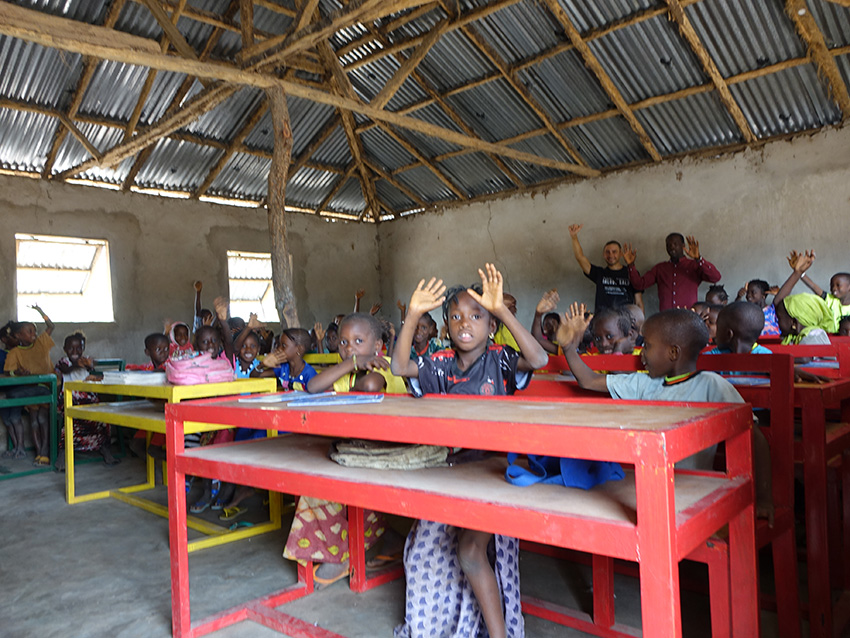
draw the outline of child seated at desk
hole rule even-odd
[[[342,361],[311,378],[307,384],[307,392],[316,393],[332,390],[339,392],[384,392],[392,394],[407,394],[404,381],[390,372],[390,359],[379,354],[383,346],[381,323],[374,317],[365,313],[351,313],[340,321],[338,350]],[[284,558],[301,562],[314,561],[314,581],[320,589],[349,576],[349,542],[347,508],[343,504],[302,496],[298,501],[294,518],[283,553]],[[401,548],[401,539],[386,523],[382,514],[366,510],[364,514],[364,527],[365,545],[367,550],[376,544],[380,537],[384,537],[383,555],[390,561],[397,550],[391,546],[395,543]],[[366,566],[380,568],[386,559],[378,558]]]
[[[4,371],[14,376],[40,375],[53,373],[53,366],[50,359],[50,351],[54,344],[51,335],[55,326],[39,306],[32,306],[41,316],[45,322],[45,329],[41,334],[37,334],[36,326],[31,322],[19,322],[12,325],[11,332],[18,345],[9,352],[4,363]],[[50,466],[49,449],[50,433],[49,408],[45,403],[28,407],[32,419],[33,439],[35,447],[35,467]],[[20,459],[25,457],[22,407],[9,408],[7,427],[15,447],[12,451],[4,452],[4,456]],[[48,387],[32,384],[12,387],[6,391],[7,398],[23,398],[49,394]]]
[[[165,364],[169,356],[169,339],[164,333],[153,333],[146,336],[144,340],[144,354],[150,358],[149,363],[141,364],[128,364],[124,368],[129,371],[139,371],[164,372],[165,368]]]
[[[86,344],[86,337],[80,330],[67,336],[62,344],[65,355],[56,362],[55,369],[58,381],[57,387],[58,401],[58,416],[60,423],[64,423],[64,383],[70,381],[84,381],[88,379],[93,369],[93,361],[84,355]],[[112,455],[110,448],[110,426],[103,423],[79,419],[73,421],[73,439],[72,444],[75,451],[94,451],[101,454],[106,465],[115,465],[121,461]],[[86,405],[99,403],[99,396],[95,393],[75,390],[72,395],[74,405]],[[65,456],[61,453],[56,461],[56,468],[62,472],[65,467]],[[64,449],[65,443],[65,428],[60,428],[59,450]]]
[[[309,380],[316,376],[317,372],[310,364],[305,362],[304,357],[311,347],[311,336],[307,330],[300,328],[290,328],[282,332],[278,348],[263,359],[258,370],[260,377],[276,376],[283,391],[294,390],[305,390]]]
[[[393,373],[410,378],[414,395],[435,394],[509,395],[528,384],[532,371],[546,365],[549,356],[532,334],[525,329],[507,306],[502,293],[502,274],[491,264],[485,264],[486,272],[479,269],[482,285],[469,288],[458,286],[447,291],[441,280],[420,281],[410,300],[407,321],[399,334],[398,355],[392,363]],[[483,621],[490,638],[523,637],[524,629],[519,593],[518,539],[475,530],[462,529],[436,522],[418,521],[408,536],[404,556],[407,583],[406,592],[405,623],[394,630],[396,638],[435,636],[477,636],[484,634]],[[415,320],[441,305],[453,348],[411,361],[409,355]],[[521,350],[491,344],[488,336],[495,330],[497,319],[512,334]]]

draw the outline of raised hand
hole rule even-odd
[[[695,260],[700,260],[700,253],[699,244],[694,235],[690,235],[686,237],[687,244],[685,250],[685,254],[689,257]]]
[[[265,368],[274,368],[287,361],[287,358],[283,350],[276,350],[264,356],[262,363]]]
[[[84,356],[80,356],[78,360],[78,365],[83,368],[90,369],[94,367],[94,364],[92,358]]]
[[[360,300],[365,294],[365,289],[361,288],[355,291],[355,299]]]
[[[250,313],[248,322],[246,323],[246,327],[252,330],[259,330],[265,328],[265,324],[259,321],[256,313]]]
[[[554,288],[544,293],[536,308],[536,312],[542,315],[548,313],[553,312],[557,307],[557,305],[560,300],[559,294],[555,288]]]
[[[374,316],[375,315],[379,312],[383,304],[379,303],[374,303],[370,309],[370,315]]]
[[[200,280],[196,280],[193,285],[195,290],[195,291],[200,293],[202,290],[202,283]]]
[[[214,306],[216,315],[221,322],[225,322],[227,320],[229,301],[223,297],[216,297],[214,300]]]
[[[419,316],[441,306],[445,299],[446,286],[443,284],[443,280],[432,277],[427,283],[422,279],[418,284],[411,297],[408,307],[408,314],[414,316],[418,319]]]
[[[579,224],[573,224],[568,227],[569,233],[571,238],[576,238],[583,227],[583,225]]]
[[[471,289],[467,289],[467,293],[478,303],[490,313],[496,315],[505,307],[503,299],[503,279],[501,274],[496,268],[494,264],[486,263],[484,271],[479,268],[479,273],[482,283],[482,294],[480,295]]]
[[[46,313],[36,304],[34,304],[30,306],[30,307],[40,314],[43,318],[46,317]]]
[[[736,300],[740,300],[744,298],[746,295],[748,287],[748,282],[745,282],[743,286],[739,290],[736,296]]]
[[[635,263],[636,257],[636,252],[630,243],[625,243],[623,247],[623,258],[627,266]]]
[[[569,311],[564,313],[561,319],[556,338],[561,347],[566,351],[568,345],[579,344],[592,318],[592,314],[585,318],[586,307],[584,303],[580,304],[575,301],[570,307]]]
[[[403,300],[397,300],[396,304],[398,309],[399,309],[403,317],[406,315],[407,310],[407,306],[401,301]]]
[[[324,328],[321,322],[315,322],[313,329],[316,339],[319,344],[323,341],[325,334]]]
[[[796,272],[803,273],[809,269],[816,258],[815,250],[808,250],[804,252],[799,252],[791,250],[788,260],[789,264]]]

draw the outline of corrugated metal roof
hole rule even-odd
[[[349,71],[348,76],[355,90],[363,97],[365,102],[370,103],[380,92],[389,80],[393,78],[400,66],[399,60],[394,56],[388,56]],[[388,110],[396,111],[407,106],[420,102],[428,96],[418,83],[408,77],[389,102],[387,106]]]
[[[536,102],[544,108],[552,121],[560,123],[609,109],[613,106],[608,96],[600,86],[594,75],[585,67],[576,51],[571,50],[546,59],[535,65],[522,70],[516,75],[529,91]]]
[[[194,190],[202,183],[211,168],[221,155],[223,151],[214,147],[202,146],[188,142],[172,140],[166,138],[159,141],[145,164],[138,173],[135,181],[137,185],[148,188],[157,188],[165,190]]]
[[[841,47],[850,44],[850,7],[841,6],[835,3],[822,0],[808,0],[807,5],[810,9],[813,17],[824,35],[827,47],[832,48]]]
[[[268,175],[271,164],[270,159],[242,153],[234,153],[216,178],[208,191],[209,194],[256,201],[266,196],[268,188]]]
[[[415,158],[396,141],[380,128],[376,127],[362,133],[360,137],[364,150],[370,158],[376,161],[381,166],[390,171],[413,162]]]
[[[456,31],[444,34],[440,40],[433,46],[429,53],[419,66],[418,70],[427,83],[439,92],[465,85],[471,81],[490,74],[496,70],[472,43],[463,35]]]
[[[327,208],[334,211],[344,213],[357,214],[364,210],[366,206],[362,192],[360,183],[357,178],[350,177],[329,203]]]
[[[653,144],[662,155],[682,153],[690,150],[714,146],[720,146],[743,141],[742,134],[729,113],[722,104],[715,92],[692,95],[686,98],[660,104],[636,111],[636,116],[652,140]]]
[[[701,2],[687,7],[686,12],[702,42],[723,76],[727,77],[805,55],[805,48],[796,33],[793,25],[779,3],[754,3],[737,0],[713,0],[709,2]]]
[[[780,71],[776,73],[733,85],[731,91],[756,135],[761,138],[801,131],[838,123],[841,114],[835,104],[827,97],[825,89],[818,79],[816,70],[811,64]]]
[[[152,87],[141,112],[140,121],[143,125],[149,125],[158,120],[163,116],[185,78],[186,74],[160,71],[156,75]]]
[[[31,172],[42,172],[59,123],[55,118],[40,114],[0,108],[0,164],[4,169]]]
[[[647,159],[648,155],[637,137],[623,117],[617,116],[566,129],[565,134],[576,150],[592,168],[602,169]]]
[[[329,106],[318,104],[288,95],[287,102],[293,136],[293,144],[292,153],[293,157],[300,155],[333,115],[333,108]],[[267,109],[265,114],[244,141],[246,146],[273,152],[274,138],[271,112]]]
[[[294,175],[290,176],[287,184],[286,193],[287,203],[309,208],[324,199],[339,179],[338,174],[325,171],[315,170],[304,166]]]
[[[87,89],[79,111],[84,114],[105,115],[110,119],[128,122],[138,100],[148,71],[145,67],[130,65],[108,61],[103,61],[98,64]]]
[[[383,179],[380,179],[375,182],[376,193],[381,200],[393,210],[398,211],[408,210],[417,207],[416,203],[390,183]]]
[[[409,129],[397,128],[396,132],[410,142],[424,157],[430,158],[461,149],[456,144],[428,136]],[[452,131],[463,132],[445,112],[442,107],[436,104],[431,104],[411,113],[409,116]]]
[[[582,33],[605,26],[659,5],[658,0],[595,0],[591,3],[584,0],[559,0],[559,4],[563,7],[578,31]]]
[[[836,56],[835,60],[841,74],[846,87],[850,88],[850,54],[846,54],[841,56]]]
[[[0,35],[0,82],[0,96],[46,107],[67,109],[82,71],[82,60],[80,55],[49,48]]]
[[[348,165],[351,161],[352,157],[345,133],[341,125],[338,125],[323,144],[314,152],[313,159],[317,162],[323,164],[329,164],[337,167],[341,169]]]
[[[618,30],[590,42],[589,46],[627,102],[631,103],[647,98],[702,84],[706,80],[691,51],[677,33],[676,28],[663,15]]]
[[[264,91],[251,87],[245,87],[217,106],[199,117],[186,127],[188,131],[204,137],[219,140],[228,140],[240,129],[244,122],[253,112],[264,98]]]
[[[102,23],[109,0],[12,0],[16,4],[38,10],[49,14],[89,23]]]
[[[57,174],[90,159],[91,155],[73,135],[67,134],[60,147],[52,169],[52,174]],[[77,127],[86,138],[98,151],[103,152],[122,141],[124,133],[123,129],[90,124],[81,124]],[[122,183],[128,174],[134,158],[129,158],[114,168],[95,167],[80,175],[81,178],[115,184]]]
[[[439,168],[449,175],[453,182],[458,185],[470,196],[479,196],[499,192],[511,186],[512,182],[503,174],[488,156],[482,153],[471,153],[447,158],[439,162]]]
[[[542,124],[537,116],[526,103],[509,86],[504,80],[497,80],[451,96],[447,101],[462,118],[482,139],[493,142],[512,137],[525,132],[539,128]]]
[[[560,143],[556,141],[551,134],[545,134],[527,139],[510,145],[512,148],[536,155],[554,158],[572,164],[576,163]],[[568,173],[536,164],[532,164],[508,158],[502,158],[503,162],[520,178],[525,185],[530,185],[566,176]]]
[[[475,25],[475,29],[482,34],[501,58],[511,64],[527,59],[559,44],[558,31],[553,20],[541,4],[524,2],[507,7],[482,19]]]
[[[396,180],[418,193],[423,200],[430,203],[456,199],[454,194],[431,170],[424,166],[418,166],[402,172],[394,176]]]

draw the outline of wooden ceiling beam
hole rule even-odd
[[[557,0],[542,0],[556,20],[560,24],[587,67],[596,78],[605,92],[629,124],[644,148],[653,160],[657,162],[661,160],[661,156],[648,135],[603,67],[579,33],[566,13]]]
[[[269,107],[268,100],[264,99],[254,110],[249,116],[247,120],[237,132],[232,140],[216,163],[209,171],[204,181],[196,190],[191,197],[197,200],[200,196],[204,195],[227,164],[230,159],[241,146],[247,137],[264,116]]]
[[[743,112],[731,93],[728,85],[710,55],[703,45],[691,22],[685,12],[684,8],[679,0],[666,0],[671,18],[677,25],[680,34],[695,55],[717,91],[721,102],[727,110],[740,131],[745,141],[751,143],[756,141],[756,137],[747,121]]]
[[[410,76],[449,26],[445,20],[433,27],[426,37],[411,53],[403,62],[392,77],[370,103],[374,108],[384,108],[387,104]]]
[[[374,187],[371,175],[365,163],[365,154],[360,137],[356,134],[354,120],[351,110],[340,107],[338,110],[353,159],[360,175],[361,188],[365,203],[375,221],[379,221],[381,208]],[[352,101],[357,101],[357,97],[350,82],[332,48],[328,41],[320,41],[317,46],[318,51],[331,74],[333,84],[337,93]]]
[[[305,28],[312,20],[317,9],[319,0],[305,0],[288,32],[293,34],[298,32]]]
[[[559,144],[578,165],[587,167],[587,163],[584,159],[555,125],[544,110],[536,101],[527,89],[513,75],[508,72],[507,67],[501,57],[477,31],[473,26],[462,27],[462,31],[476,48],[493,64],[505,80],[520,98],[532,111]]]
[[[66,116],[72,121],[76,116],[83,100],[86,91],[100,62],[99,59],[86,56],[84,69],[78,82]],[[42,172],[42,178],[51,178],[51,172],[59,150],[69,129],[65,127],[58,127]],[[116,24],[126,0],[116,0],[110,8],[104,21],[104,27],[111,29]]]
[[[380,33],[385,35],[429,13],[439,6],[439,2],[429,2],[414,9],[383,24],[380,29]],[[343,57],[356,49],[372,42],[373,38],[366,36],[362,37],[346,44],[335,50],[338,57]]]
[[[826,44],[823,34],[814,19],[805,0],[786,0],[785,11],[794,24],[797,31],[807,48],[809,57],[816,66],[818,71],[817,75],[825,82],[828,93],[838,106],[842,113],[842,121],[846,120],[850,114],[850,95],[833,56]]]
[[[177,28],[176,23],[185,7],[185,0],[181,0],[176,10],[175,9],[170,17],[158,0],[140,0],[148,9],[154,17],[156,21],[162,29],[166,38],[181,56],[191,59],[198,60],[198,57],[194,49],[186,40]]]
[[[359,102],[311,88],[267,74],[246,71],[227,64],[204,61],[195,61],[180,57],[161,54],[156,43],[149,40],[97,26],[89,25],[0,2],[0,33],[60,49],[93,55],[102,58],[132,64],[140,64],[155,68],[262,88],[280,84],[289,95],[361,113],[368,117],[467,147],[586,176],[599,175],[598,171],[516,150],[501,144],[490,143],[412,118],[374,108]],[[117,154],[104,153],[104,159],[117,157]]]
[[[67,115],[61,113],[57,116],[62,123],[68,130],[82,145],[89,154],[95,159],[99,161],[102,156],[98,149],[94,146]]]
[[[294,18],[296,14],[295,10],[283,6],[271,0],[253,0],[253,3],[262,8]]]
[[[251,70],[262,70],[285,64],[288,57],[295,53],[309,49],[326,40],[339,30],[357,23],[373,20],[422,4],[427,0],[351,0],[347,6],[291,35],[285,34],[271,38],[246,50],[244,57]]]
[[[330,117],[323,127],[315,134],[313,138],[295,160],[290,173],[294,176],[300,168],[305,165],[318,149],[327,139],[337,127],[340,121],[339,113]]]
[[[249,48],[255,44],[254,33],[254,4],[253,0],[238,0],[239,4],[239,13],[240,27],[242,42],[242,46],[243,50]]]

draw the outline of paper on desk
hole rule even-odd
[[[301,399],[324,397],[331,397],[337,394],[332,391],[322,393],[312,394],[302,391],[292,391],[278,394],[266,394],[252,397],[240,398],[237,402],[248,403],[270,403],[289,402]]]
[[[723,377],[733,385],[749,386],[764,385],[769,385],[771,380],[767,377],[741,376],[727,376],[729,377]]]
[[[294,400],[289,403],[289,407],[319,407],[335,405],[346,405],[371,404],[383,402],[384,394],[342,394],[334,396],[324,396],[317,394],[315,395],[310,395],[309,398],[302,398]]]

